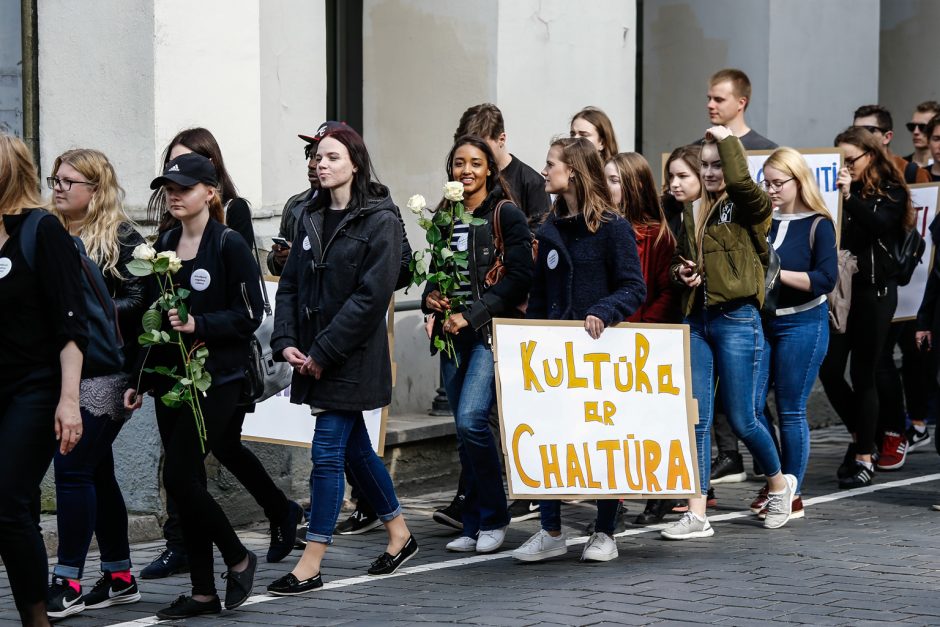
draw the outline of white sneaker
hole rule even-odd
[[[446,550],[454,552],[474,552],[477,547],[477,540],[466,536],[460,536],[445,545]]]
[[[505,539],[507,525],[506,527],[485,531],[480,531],[478,537],[476,544],[476,552],[481,553],[487,553],[492,552],[501,547]]]
[[[786,482],[786,487],[782,492],[772,493],[768,493],[768,500],[765,507],[767,512],[764,522],[764,527],[770,529],[775,529],[784,526],[790,518],[792,511],[792,505],[793,495],[797,486],[797,480],[795,476],[788,474],[782,475]]]
[[[714,531],[706,517],[700,518],[689,510],[678,521],[661,530],[661,536],[666,539],[673,540],[681,540],[710,537],[714,535]]]
[[[566,539],[566,535],[563,531],[559,536],[553,537],[546,530],[541,530],[531,537],[512,553],[512,557],[521,561],[532,562],[539,561],[553,557],[564,555],[567,551]]]
[[[581,557],[581,561],[590,561],[603,562],[610,561],[617,558],[619,554],[616,542],[612,537],[602,532],[595,532],[591,536],[586,544]]]

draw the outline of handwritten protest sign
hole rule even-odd
[[[923,297],[928,276],[934,261],[934,244],[928,228],[938,211],[938,197],[940,197],[940,183],[909,184],[911,195],[912,204],[917,212],[915,227],[925,239],[926,247],[921,263],[917,266],[909,283],[898,288],[898,302],[893,321],[911,320],[915,318]]]
[[[310,448],[315,430],[316,421],[307,405],[290,404],[290,387],[289,387],[255,406],[255,411],[246,415],[242,431],[242,440],[265,442]],[[362,412],[373,448],[379,456],[384,455],[385,435],[388,412],[387,407]],[[275,304],[274,299],[278,286],[277,282],[269,280],[265,282],[271,302],[272,310]],[[389,319],[389,338],[391,343],[393,326],[390,312]]]
[[[682,325],[654,325],[624,324],[608,328],[598,340],[591,340],[581,322],[498,320],[494,324],[496,366],[501,434],[510,493],[513,498],[645,498],[649,496],[684,497],[698,492],[698,473],[694,431],[698,413],[691,391],[688,326]]]

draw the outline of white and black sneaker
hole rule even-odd
[[[851,489],[869,486],[872,482],[874,474],[874,470],[861,462],[856,462],[854,473],[844,478],[839,479],[838,486],[843,489]]]
[[[932,438],[927,428],[922,432],[918,431],[913,425],[907,429],[906,434],[908,442],[908,452],[912,452],[928,445],[932,442]]]
[[[50,618],[61,619],[79,613],[86,609],[85,599],[80,588],[76,591],[67,579],[55,575],[47,593],[47,613]]]
[[[335,532],[341,535],[356,535],[364,533],[381,526],[381,521],[375,513],[370,513],[364,512],[357,507],[346,520],[339,523],[335,528]]]
[[[539,518],[540,514],[540,507],[538,501],[516,500],[509,505],[508,511],[512,522],[519,522],[532,519]]]
[[[85,609],[98,609],[116,605],[133,603],[138,601],[142,598],[135,579],[132,575],[129,583],[117,578],[113,578],[111,573],[105,572],[85,597]]]
[[[433,520],[438,523],[458,530],[463,530],[463,522],[462,518],[464,509],[465,497],[463,494],[457,494],[452,501],[447,507],[436,509],[432,516]]]

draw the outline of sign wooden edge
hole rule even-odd
[[[580,321],[546,320],[506,318],[493,318],[492,322],[493,328],[493,354],[498,416],[505,473],[507,477],[507,490],[511,500],[598,500],[598,493],[535,494],[514,492],[512,479],[514,470],[511,466],[508,452],[511,446],[507,439],[502,404],[502,394],[497,345],[497,326],[529,326],[583,328],[584,323]],[[690,354],[690,326],[685,324],[657,324],[621,322],[609,328],[660,329],[674,329],[682,331],[685,369],[686,392],[685,396],[689,439],[692,444],[692,474],[691,483],[693,490],[687,493],[653,494],[604,494],[603,499],[643,500],[648,499],[687,499],[699,495],[700,473],[695,432],[695,428],[699,421],[698,404],[692,395],[691,363]]]

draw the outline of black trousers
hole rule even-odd
[[[829,401],[846,426],[849,432],[855,435],[859,453],[868,454],[875,446],[875,437],[880,411],[879,391],[876,385],[876,371],[884,349],[897,303],[897,286],[893,282],[881,291],[863,281],[856,280],[853,284],[852,299],[846,334],[830,334],[828,352],[820,370],[819,376]],[[849,374],[851,385],[845,378],[846,365],[850,357]]]
[[[213,452],[226,441],[226,435],[238,412],[237,404],[241,389],[241,381],[212,386],[207,396],[199,398],[205,421],[207,436],[205,452],[201,451],[194,417],[187,403],[175,409],[167,407],[158,401],[156,405],[157,420],[165,452],[163,480],[168,494],[177,504],[184,546],[189,562],[193,594],[216,595],[212,544],[217,545],[226,565],[230,567],[245,559],[247,552],[221,508],[208,491],[204,459],[208,452]]]
[[[60,393],[59,371],[50,369],[43,371],[35,371],[17,380],[0,382],[0,558],[6,568],[17,609],[23,614],[31,606],[46,599],[48,583],[48,562],[39,524],[40,500],[40,484],[53,458],[57,445],[54,429],[54,417]]]
[[[241,441],[241,432],[248,407],[236,406],[233,414],[225,429],[214,445],[212,452],[221,465],[225,467],[246,489],[263,510],[269,520],[276,523],[282,521],[289,514],[289,501],[285,494],[274,482],[260,461]],[[183,550],[183,536],[179,516],[179,510],[173,498],[167,498],[168,517],[163,528],[168,547],[175,550]]]
[[[928,398],[936,389],[937,385],[932,364],[932,355],[927,351],[920,350],[915,344],[916,321],[892,322],[883,352],[880,358],[876,376],[877,385],[880,401],[879,431],[905,432],[905,413],[913,420],[926,420],[928,412]],[[894,360],[895,345],[901,349],[903,363],[899,371]]]

